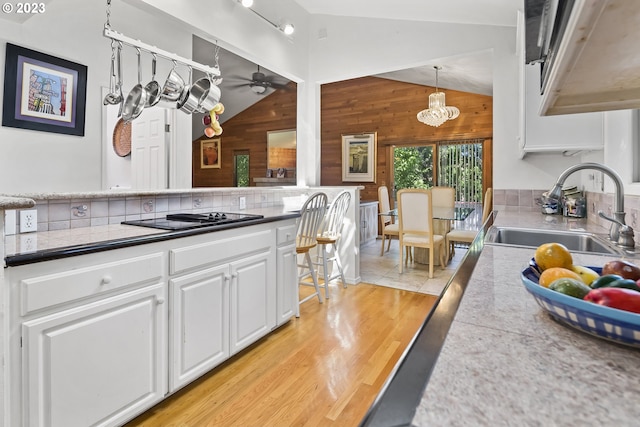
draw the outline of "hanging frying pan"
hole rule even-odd
[[[114,128],[113,135],[113,147],[116,154],[121,157],[127,157],[131,152],[131,123],[120,118]]]

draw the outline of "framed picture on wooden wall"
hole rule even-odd
[[[221,168],[221,158],[220,154],[221,148],[221,142],[220,138],[214,138],[216,139],[201,140],[201,144],[200,148],[201,154],[201,169],[212,168]]]
[[[342,181],[349,182],[376,182],[376,176],[377,132],[369,133],[349,135],[342,135]]]

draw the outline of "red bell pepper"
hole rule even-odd
[[[640,292],[623,288],[616,288],[607,287],[603,288],[593,289],[584,297],[584,301],[589,301],[601,305],[640,314]]]

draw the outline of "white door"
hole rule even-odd
[[[165,109],[155,107],[144,110],[138,118],[132,121],[132,150],[131,154],[132,180],[132,189],[167,189],[167,164],[165,142]]]

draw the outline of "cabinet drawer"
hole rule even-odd
[[[269,250],[273,245],[273,235],[271,230],[258,231],[260,232],[245,233],[241,235],[198,244],[176,249],[170,250],[170,274],[176,274],[197,268],[216,265],[244,255]],[[217,233],[210,233],[214,235]]]
[[[290,225],[278,227],[276,231],[277,235],[277,245],[279,245],[295,241],[296,232],[297,227],[295,223]]]
[[[164,276],[165,267],[163,253],[157,253],[73,270],[54,274],[20,280],[21,302],[21,316],[44,308],[68,302],[109,292],[139,283],[157,281]]]

